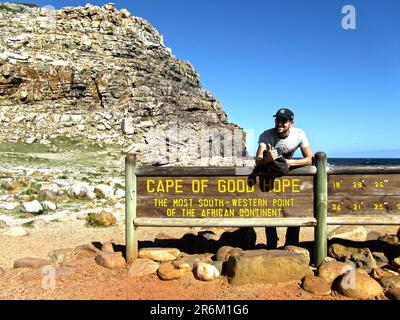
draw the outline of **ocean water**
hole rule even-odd
[[[400,158],[328,158],[327,160],[329,165],[344,165],[348,166],[355,165],[400,165]]]

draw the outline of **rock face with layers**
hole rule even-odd
[[[142,18],[133,16],[125,9],[117,10],[112,3],[99,7],[88,4],[84,7],[66,7],[59,10],[52,10],[19,4],[4,3],[0,9],[0,30],[2,35],[0,42],[0,140],[48,143],[55,136],[85,137],[102,143],[117,145],[137,153],[139,162],[156,164],[187,163],[198,159],[200,153],[235,157],[244,153],[244,131],[237,126],[228,122],[226,114],[215,97],[203,89],[197,73],[189,62],[177,59],[163,43],[163,38],[151,24]]]

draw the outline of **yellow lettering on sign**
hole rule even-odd
[[[353,181],[353,188],[361,188],[363,187],[363,183],[360,181]]]
[[[256,208],[246,208],[244,209],[239,209],[239,215],[242,217],[265,217],[278,216],[282,216],[282,208],[268,208],[264,209]]]
[[[193,199],[183,199],[179,198],[177,199],[173,199],[173,206],[176,207],[191,207],[193,203]]]
[[[164,181],[160,180],[157,181],[153,179],[147,179],[147,185],[146,183],[147,191],[147,192],[152,193],[157,192],[164,193],[168,193],[172,192],[177,193],[181,193],[183,192],[182,187],[182,179],[168,179]]]
[[[233,217],[235,212],[234,209],[216,208],[218,209],[212,208],[208,208],[206,209],[202,209],[201,214],[202,217]]]
[[[339,204],[333,203],[332,206],[332,210],[335,211],[341,211],[341,204]]]
[[[155,192],[154,187],[155,181],[152,179],[148,179],[147,182],[147,192],[151,193]]]
[[[225,206],[225,202],[224,199],[216,199],[210,198],[212,199],[198,199],[199,206],[202,207],[213,207],[213,206],[217,207],[221,207]]]
[[[300,183],[300,179],[292,179],[292,192],[295,193],[300,192],[300,185],[297,183]]]
[[[263,189],[278,193],[285,192],[290,192],[297,193],[301,191],[300,184],[300,179],[276,178],[278,179],[262,179],[261,184]]]
[[[208,179],[195,179],[193,180],[192,181],[192,191],[195,193],[200,193],[198,192],[204,193],[205,188],[208,187],[208,183],[207,185]]]
[[[385,183],[383,182],[385,181],[375,181],[374,184],[376,188],[383,188]]]
[[[274,198],[273,201],[273,206],[278,206],[283,207],[294,206],[294,199],[292,198]]]
[[[342,187],[342,181],[333,181],[333,187],[336,189],[338,189]]]
[[[352,207],[352,210],[355,211],[360,211],[361,209],[361,204],[359,203],[354,203]]]
[[[384,204],[382,203],[374,203],[374,210],[384,210],[385,208]]]
[[[249,185],[246,179],[226,179],[228,180],[223,179],[219,179],[217,183],[218,188],[218,192],[223,193],[229,192],[230,193],[234,193],[238,192],[239,193],[250,192],[254,192],[254,185]]]

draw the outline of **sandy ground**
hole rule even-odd
[[[255,299],[272,300],[323,300],[327,299],[346,300],[347,298],[335,293],[328,296],[318,296],[310,294],[301,289],[298,281],[275,285],[250,285],[234,287],[230,286],[226,278],[222,277],[212,282],[204,282],[194,279],[192,275],[177,280],[167,281],[160,281],[156,275],[137,278],[129,278],[126,270],[110,270],[94,264],[79,267],[72,276],[57,278],[53,289],[44,289],[43,282],[43,277],[28,277],[23,275],[27,270],[10,270],[15,259],[27,257],[34,257],[45,258],[50,251],[62,248],[72,248],[76,246],[93,242],[103,242],[111,240],[119,244],[124,244],[124,223],[120,222],[115,226],[107,228],[87,228],[82,220],[75,220],[66,222],[53,222],[39,229],[29,229],[30,235],[16,238],[0,235],[0,266],[7,272],[0,277],[0,299],[98,299],[173,300],[232,299],[251,300]],[[162,232],[174,238],[179,238],[189,232],[197,232],[201,228],[139,228],[139,240],[146,240],[153,241],[156,235]],[[368,230],[391,234],[396,232],[399,227],[375,226],[367,226]],[[300,235],[301,241],[313,240],[313,228],[302,228]],[[265,243],[264,228],[256,228],[257,238],[257,243]],[[283,245],[284,233],[286,228],[277,228],[280,239],[279,245]]]

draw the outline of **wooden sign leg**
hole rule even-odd
[[[322,152],[318,152],[315,156],[317,171],[315,178],[314,189],[314,207],[315,217],[317,221],[317,224],[314,230],[314,264],[317,268],[327,256],[327,201],[328,203],[327,194],[327,161],[326,154]]]
[[[125,231],[126,253],[126,259],[127,263],[132,263],[138,256],[138,237],[137,233],[138,229],[133,223],[136,216],[136,177],[134,172],[136,165],[136,155],[132,154],[128,154],[125,159]]]

